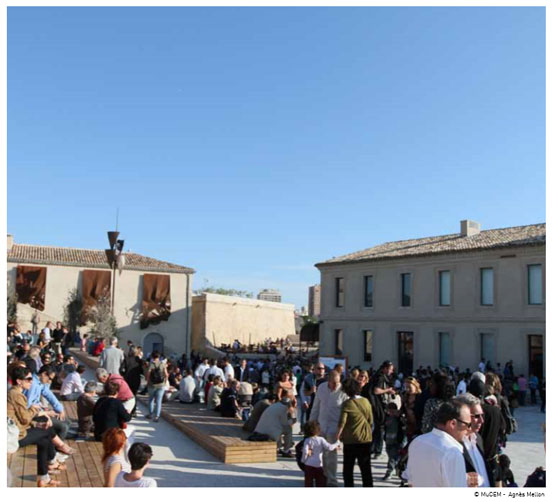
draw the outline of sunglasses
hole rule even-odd
[[[24,380],[27,381],[32,381],[33,379],[33,377],[31,376],[29,377],[25,377]]]
[[[481,414],[472,414],[471,417],[474,418],[484,418],[485,415],[483,413]]]
[[[319,367],[315,369],[319,370],[325,370],[325,368],[323,367]]]
[[[470,429],[472,427],[472,423],[470,422],[466,422],[461,420],[457,418],[456,421],[463,424],[468,428]]]

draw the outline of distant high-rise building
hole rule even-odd
[[[278,290],[268,289],[263,289],[258,293],[257,298],[259,300],[269,301],[281,303],[281,294]]]
[[[308,313],[309,317],[319,317],[320,313],[321,286],[319,284],[309,287]]]

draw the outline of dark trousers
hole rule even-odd
[[[68,432],[70,428],[70,423],[67,421],[61,421],[55,418],[51,418],[52,423],[52,427],[54,430],[55,434],[61,438],[63,440],[65,440]]]
[[[314,483],[316,487],[326,487],[326,476],[324,475],[324,471],[322,467],[314,467],[305,465],[305,487],[314,487]]]
[[[393,444],[386,444],[386,450],[388,457],[386,472],[391,473],[394,471],[400,456],[400,447],[398,443]]]
[[[383,424],[376,424],[372,433],[373,438],[372,445],[372,453],[379,455],[382,453],[383,448],[384,426]]]
[[[356,460],[360,469],[363,483],[363,487],[373,487],[373,483],[371,467],[371,447],[372,443],[360,443],[358,444],[345,444],[344,447],[343,472],[344,484],[345,487],[354,487],[354,478],[353,476],[355,461]]]
[[[55,456],[56,452],[52,440],[55,435],[53,428],[45,429],[30,427],[32,428],[27,429],[27,435],[19,441],[19,446],[22,447],[32,444],[37,444],[37,475],[42,476],[48,474],[48,464]]]

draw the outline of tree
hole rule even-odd
[[[117,332],[118,332],[116,320],[111,311],[111,303],[109,294],[99,298],[95,306],[91,309],[90,316],[92,323],[92,328],[91,330],[94,335],[103,338],[107,338],[117,336]]]
[[[78,327],[82,324],[81,322],[83,307],[82,297],[79,293],[77,288],[75,288],[70,291],[68,296],[66,305],[64,307],[64,323],[71,333],[75,333]]]
[[[194,295],[199,295],[205,293],[211,293],[223,295],[243,297],[246,298],[253,298],[253,293],[251,292],[241,290],[221,288],[215,287],[207,286],[193,291]]]
[[[17,322],[17,293],[15,289],[11,292],[12,293],[8,292],[7,303],[7,321],[13,323]]]

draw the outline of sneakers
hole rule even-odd
[[[155,422],[159,422],[159,417],[154,417],[153,420]]]

